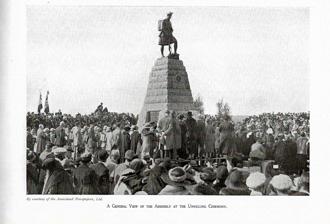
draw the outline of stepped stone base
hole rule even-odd
[[[194,110],[193,101],[187,73],[182,61],[177,58],[165,57],[157,59],[155,63],[149,76],[149,81],[146,95],[142,109],[139,115],[138,126],[141,127],[144,123],[152,121],[158,121],[161,111],[169,110],[173,110],[179,113],[186,112],[189,110]]]

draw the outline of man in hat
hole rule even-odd
[[[129,150],[125,152],[125,161],[117,166],[115,170],[114,171],[114,181],[115,185],[117,183],[122,172],[129,167],[130,162],[134,159],[137,158],[136,154],[131,150]]]
[[[186,135],[187,139],[185,140],[187,140],[186,144],[190,159],[195,159],[198,153],[197,142],[196,143],[197,138],[196,134],[197,124],[196,120],[192,117],[192,113],[190,110],[187,114],[187,118],[184,122],[185,125],[187,129]]]
[[[92,154],[88,152],[84,152],[78,160],[80,164],[79,165],[73,172],[73,180],[75,191],[78,194],[98,194],[101,192],[100,191],[96,183],[97,183],[97,177],[95,171],[91,168],[89,166],[89,162],[90,164],[92,158]]]
[[[178,117],[179,124],[180,128],[181,136],[181,148],[177,150],[178,157],[184,159],[186,159],[187,158],[189,153],[188,152],[186,146],[186,138],[187,128],[184,122],[184,115],[182,114],[181,113]]]
[[[159,28],[161,32],[160,31],[159,38],[159,44],[161,47],[161,53],[164,58],[164,46],[168,45],[170,54],[171,54],[171,44],[174,44],[174,53],[176,56],[177,52],[177,46],[178,46],[176,38],[173,35],[173,29],[170,21],[173,13],[168,11],[167,16],[164,20],[160,21],[161,25]]]
[[[162,179],[167,185],[160,191],[158,195],[189,195],[190,193],[188,189],[187,190],[187,186],[192,185],[192,182],[188,181],[186,172],[183,168],[179,167],[172,168],[174,169],[169,170],[168,174],[166,174],[162,175]]]
[[[130,127],[127,123],[126,126],[125,124],[121,131],[121,145],[120,150],[121,158],[123,158],[126,151],[128,151],[130,149],[130,145],[131,143],[129,131],[130,131]]]
[[[108,157],[108,154],[106,150],[101,150],[97,152],[98,162],[95,164],[93,164],[89,167],[91,168],[95,171],[97,178],[97,183],[98,187],[100,190],[101,194],[108,194],[110,189],[110,183],[109,170],[106,165],[106,163],[105,163]]]
[[[136,153],[138,143],[141,142],[141,136],[139,132],[138,131],[138,127],[135,125],[133,125],[132,128],[132,133],[130,135],[131,142],[130,146],[130,150],[131,150]]]

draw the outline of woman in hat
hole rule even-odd
[[[226,188],[221,189],[220,193],[218,194],[223,195],[250,195],[250,191],[247,187],[243,181],[243,176],[241,171],[234,169],[229,175],[225,183],[226,184]]]
[[[158,195],[187,195],[191,194],[187,187],[188,186],[192,185],[192,182],[191,182],[186,179],[187,175],[184,169],[180,167],[176,167],[170,170],[169,170],[168,174],[162,175],[162,179],[167,185],[160,191]]]
[[[139,191],[142,191],[144,184],[145,184],[143,180],[144,176],[145,165],[141,159],[136,158],[130,163],[129,168],[123,171],[115,187],[114,192],[115,195],[123,195],[130,194],[128,195],[134,194]]]
[[[215,173],[211,167],[205,167],[200,174],[200,179],[203,181],[198,183],[192,188],[191,193],[194,195],[218,195],[218,193],[213,187],[213,182],[214,182],[216,178],[216,174]]]
[[[42,166],[46,171],[46,178],[42,194],[72,194],[74,193],[73,184],[69,175],[63,168],[59,161],[56,160],[54,155],[53,154],[49,154],[43,162]]]
[[[271,195],[286,196],[290,195],[292,186],[293,186],[293,183],[291,179],[288,175],[280,174],[275,176],[274,176],[270,182],[271,188],[272,186],[272,192],[269,194]]]

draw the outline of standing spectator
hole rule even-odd
[[[74,127],[73,127],[71,131],[72,131],[73,139],[73,143],[74,159],[79,158],[81,153],[83,153],[82,147],[83,143],[83,138],[82,136],[80,124],[77,122]]]
[[[205,154],[206,158],[211,158],[213,154],[214,155],[215,137],[215,130],[213,125],[211,119],[207,118],[209,119],[206,119],[206,123],[205,132],[206,132],[205,139]]]
[[[138,131],[138,127],[135,125],[133,125],[131,129],[132,129],[132,132],[130,136],[131,142],[130,146],[130,150],[132,150],[135,154],[137,150],[137,146],[140,141],[141,143],[141,136],[139,132]]]
[[[197,127],[197,123],[195,119],[192,117],[192,113],[190,110],[187,114],[187,118],[184,123],[187,129],[186,135],[187,139],[186,137],[187,142],[186,143],[187,149],[189,153],[189,158],[191,159],[195,159],[198,153],[196,132]]]
[[[187,128],[183,119],[184,119],[184,115],[182,114],[181,113],[178,117],[179,124],[180,128],[181,138],[181,148],[177,150],[178,157],[183,159],[187,159],[189,155],[188,151],[187,150],[187,144],[186,146],[187,139],[186,141]]]
[[[110,187],[110,183],[109,170],[106,165],[106,161],[108,157],[108,154],[106,150],[102,150],[102,148],[97,154],[98,158],[98,162],[94,164],[93,164],[89,167],[91,168],[95,171],[96,175],[96,182],[101,194],[109,194]]]
[[[297,144],[297,161],[299,170],[306,170],[307,166],[308,154],[308,141],[309,141],[304,132],[302,132],[300,136],[297,140],[296,142]]]
[[[27,130],[26,141],[26,146],[28,149],[33,151],[34,147],[33,148],[34,144],[34,140],[33,137],[31,133],[31,130],[28,126]]]
[[[105,135],[106,135],[106,150],[109,154],[111,152],[113,145],[113,141],[112,143],[113,138],[112,134],[113,135],[111,128],[112,127],[107,127]]]
[[[95,171],[87,165],[91,162],[92,157],[92,153],[87,152],[83,154],[82,154],[79,160],[80,160],[80,164],[78,168],[76,168],[73,172],[73,180],[75,188],[75,192],[78,194],[100,194],[100,191],[97,185],[97,177]]]
[[[43,129],[44,129],[44,127],[41,123],[39,126],[38,132],[37,130],[36,146],[36,151],[37,155],[38,155],[44,151],[46,144],[46,136]]]
[[[55,136],[56,140],[55,141],[55,145],[59,147],[63,147],[66,143],[66,139],[64,138],[66,137],[64,128],[65,124],[64,121],[61,121],[59,127],[58,126],[55,130]]]
[[[160,146],[161,158],[163,158],[165,157],[166,145],[166,138],[165,131],[168,131],[169,134],[171,121],[170,111],[168,110],[165,111],[165,115],[163,118],[159,119],[157,127],[160,133],[161,133],[160,142]]]
[[[130,149],[130,145],[131,143],[129,131],[130,131],[130,127],[129,125],[125,125],[123,129],[121,131],[121,144],[120,151],[121,149],[120,153],[122,157],[123,158],[126,151],[128,151]]]
[[[142,158],[146,155],[150,155],[151,157],[153,156],[153,152],[156,147],[155,138],[155,134],[153,126],[151,123],[148,123],[142,127],[141,133],[142,137],[142,141],[141,152],[138,152],[138,156],[141,158]]]
[[[198,120],[196,122],[196,139],[198,150],[198,157],[203,157],[205,151],[204,150],[205,139],[206,131],[205,123],[203,117],[203,115],[199,115],[198,118]]]
[[[234,127],[230,120],[230,118],[228,115],[224,117],[224,121],[220,124],[220,152],[225,155],[233,157],[234,156],[237,154],[237,147],[234,140],[233,135]]]

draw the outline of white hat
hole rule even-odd
[[[286,175],[282,174],[281,174],[274,176],[270,182],[270,183],[275,189],[280,190],[288,190],[292,187],[293,183],[290,177]]]
[[[53,148],[52,153],[54,153],[54,155],[58,155],[62,153],[66,153],[67,151],[68,150],[62,147],[58,147],[54,149]]]
[[[266,132],[268,134],[273,134],[273,132],[272,128],[268,128]]]
[[[246,185],[250,188],[254,189],[260,186],[265,183],[266,179],[265,175],[262,173],[258,172],[254,172],[250,174],[246,180]]]

